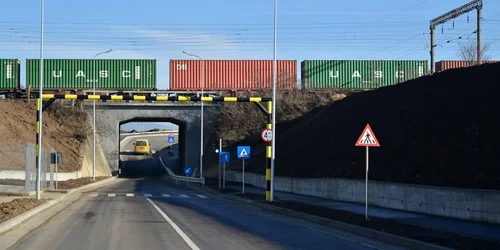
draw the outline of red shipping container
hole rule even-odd
[[[205,77],[204,86],[204,90],[264,90],[272,88],[273,72],[273,60],[204,60],[204,73]],[[170,60],[170,90],[201,90],[202,60]],[[284,90],[288,90],[297,89],[297,60],[277,60],[277,89]]]
[[[472,62],[464,60],[443,60],[435,63],[435,68],[436,72],[439,72],[455,68],[462,68],[476,65],[476,61]],[[482,61],[483,64],[488,63],[495,63],[500,62],[500,61],[493,61],[489,60],[491,61]]]

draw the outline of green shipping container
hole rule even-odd
[[[393,85],[409,80],[423,76],[428,73],[428,61],[424,60],[306,60],[301,62],[301,67],[302,89],[373,89],[381,87]]]
[[[20,89],[20,60],[16,59],[0,59],[0,89],[3,90],[13,90]]]
[[[156,60],[129,60],[103,59],[95,60],[95,71],[94,68],[94,60],[90,59],[44,59],[44,76],[43,89],[52,90],[60,89],[63,90],[92,90],[94,85],[94,78],[96,90],[151,90],[156,89]],[[26,85],[30,84],[33,89],[38,89],[40,82],[40,59],[26,59]]]

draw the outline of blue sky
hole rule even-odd
[[[273,0],[236,1],[220,0],[187,0],[181,1],[147,0],[45,0],[45,58],[67,58],[90,59],[97,53],[113,48],[114,52],[100,56],[101,59],[157,59],[158,73],[158,88],[168,89],[169,59],[188,59],[183,50],[196,54],[206,59],[272,59],[273,35]],[[295,59],[299,62],[306,59],[402,59],[429,60],[429,20],[471,0],[387,0],[383,1],[363,0],[338,1],[326,0],[280,0],[278,10],[278,59]],[[20,58],[23,66],[26,58],[39,58],[40,0],[4,1],[0,10],[0,58]],[[474,39],[476,11],[472,11],[436,29],[436,61],[447,59],[457,59],[457,40]],[[500,59],[500,0],[484,0],[483,15],[483,42],[490,43],[490,56],[494,59]],[[22,72],[24,85],[24,67]]]

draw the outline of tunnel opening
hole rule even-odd
[[[138,117],[131,119],[119,122],[119,141],[118,145],[119,159],[119,178],[160,177],[166,173],[164,167],[167,167],[175,173],[180,172],[180,166],[185,166],[186,146],[186,122],[181,121],[173,118],[146,118]]]

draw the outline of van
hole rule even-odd
[[[148,140],[144,139],[139,139],[133,144],[134,146],[134,153],[136,154],[145,155],[149,155],[150,153],[150,145]]]

